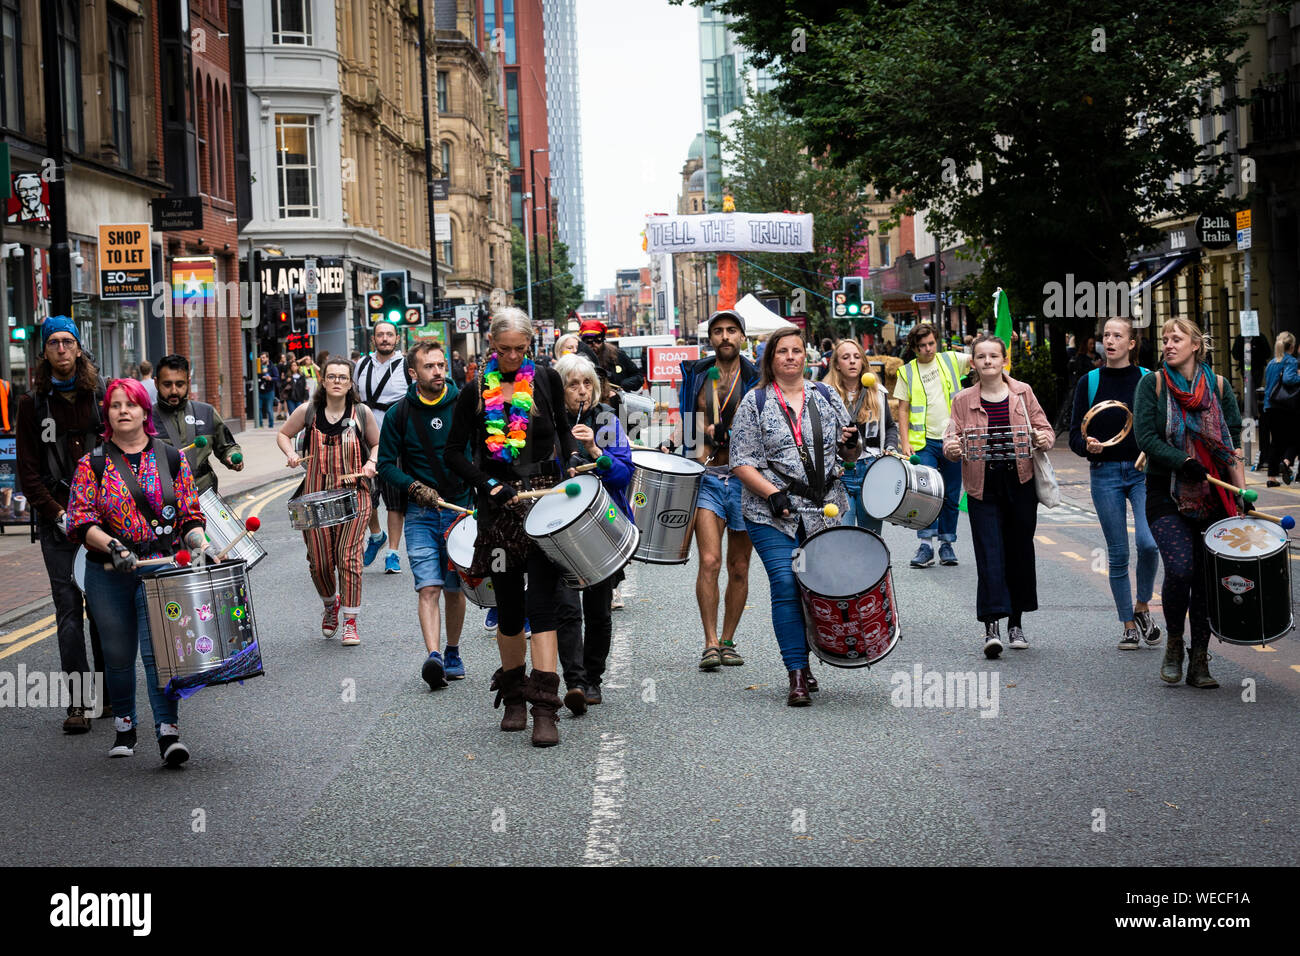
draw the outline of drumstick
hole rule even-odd
[[[256,531],[260,528],[260,519],[255,516],[251,516],[245,520],[245,529],[238,535],[221,551],[217,554],[216,559],[218,561],[224,560],[227,555],[243,538]]]
[[[1295,528],[1296,522],[1293,516],[1289,515],[1279,516],[1263,512],[1254,510],[1243,516],[1247,518],[1256,517],[1278,524],[1285,530],[1289,531]]]
[[[1207,475],[1206,479],[1209,483],[1238,494],[1246,501],[1252,503],[1258,499],[1258,492],[1251,489],[1241,488],[1221,480],[1211,475]]]
[[[174,556],[154,558],[136,561],[136,567],[140,567],[165,565],[174,563],[181,567],[188,566],[191,560],[190,552],[186,550],[182,550],[177,552]]]
[[[529,500],[538,498],[548,495],[563,493],[571,497],[578,496],[581,492],[581,486],[575,482],[570,482],[563,485],[557,485],[548,489],[519,493],[513,497],[522,500]]]
[[[181,452],[183,453],[193,448],[206,448],[209,442],[206,436],[198,436],[193,442],[181,448]]]
[[[608,470],[612,464],[612,459],[608,456],[602,455],[593,462],[577,466],[574,470],[578,473],[584,473],[596,470]]]
[[[474,514],[473,509],[464,508],[450,503],[439,497],[435,506],[464,514]]]
[[[715,424],[720,423],[720,417],[717,392],[718,392],[718,387],[717,383],[720,378],[720,373],[716,365],[708,370],[707,376],[711,381],[713,419]]]

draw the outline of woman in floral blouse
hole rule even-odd
[[[799,330],[791,328],[772,333],[762,356],[760,386],[744,395],[732,424],[731,455],[732,470],[744,486],[742,506],[747,531],[769,577],[774,630],[789,677],[789,706],[805,706],[811,703],[810,691],[818,689],[808,666],[808,650],[800,600],[791,564],[793,550],[810,534],[841,522],[823,517],[823,506],[832,504],[845,515],[848,502],[837,461],[855,462],[861,452],[857,431],[841,398],[827,386],[804,381],[805,347]]]
[[[143,659],[160,754],[170,767],[187,761],[190,752],[179,739],[178,701],[170,700],[157,685],[157,674],[141,578],[166,566],[136,567],[139,560],[174,554],[182,539],[194,555],[194,564],[216,559],[204,535],[204,519],[187,460],[177,450],[155,439],[151,402],[141,382],[116,378],[107,387],[101,416],[105,424],[105,445],[78,461],[67,512],[71,536],[87,546],[86,602],[100,629],[105,659],[107,688],[114,714],[116,737],[110,757],[132,756],[136,740],[136,647]],[[147,505],[137,505],[137,494]]]

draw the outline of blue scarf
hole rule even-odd
[[[64,392],[70,392],[76,388],[76,377],[74,373],[74,376],[67,380],[61,380],[51,375],[51,384],[56,390]]]

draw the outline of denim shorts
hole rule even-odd
[[[738,478],[733,475],[722,477],[709,473],[705,473],[697,498],[697,507],[706,509],[723,518],[729,531],[741,532],[747,531],[742,511],[742,484]]]
[[[445,533],[459,514],[446,509],[428,508],[409,502],[404,520],[404,530],[408,558],[416,591],[429,587],[441,587],[449,591],[461,591],[460,575],[449,568]]]

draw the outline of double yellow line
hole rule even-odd
[[[40,641],[57,633],[56,617],[52,614],[48,616],[0,637],[0,659],[10,656]],[[294,478],[279,483],[267,491],[255,497],[241,508],[241,517],[245,518],[257,515],[263,505],[290,490],[302,478]]]

